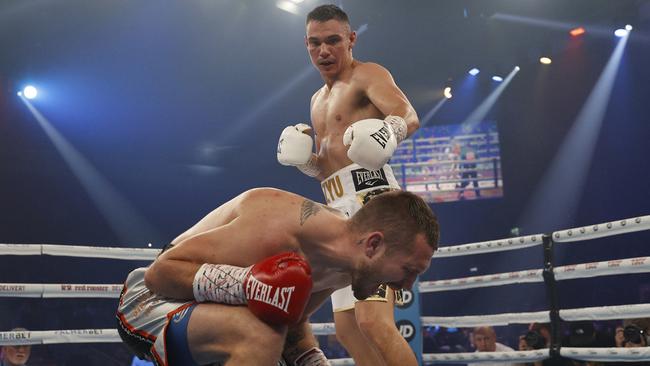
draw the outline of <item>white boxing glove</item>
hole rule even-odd
[[[393,116],[388,116],[385,120],[375,119],[366,119],[358,121],[354,123],[346,129],[343,138],[344,145],[349,146],[347,154],[350,159],[364,168],[370,170],[378,170],[390,160],[398,144],[405,138],[407,129],[406,122],[401,117]]]
[[[318,166],[314,163],[313,156],[313,139],[311,135],[312,131],[310,126],[304,123],[300,123],[293,126],[286,127],[281,134],[277,148],[277,159],[280,164],[287,166],[295,166],[303,173],[311,177],[317,176],[320,172]]]
[[[294,166],[307,164],[312,155],[313,147],[313,139],[311,136],[312,129],[308,124],[300,123],[293,126],[288,126],[282,131],[277,148],[277,158],[279,163],[286,166]]]

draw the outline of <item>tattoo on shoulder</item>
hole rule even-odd
[[[306,222],[309,217],[314,216],[317,214],[320,209],[320,205],[319,205],[312,201],[307,199],[305,199],[302,204],[301,206],[300,219],[300,224],[301,226]]]

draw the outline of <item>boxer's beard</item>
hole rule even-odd
[[[364,264],[354,272],[352,276],[352,280],[351,285],[354,296],[359,300],[363,300],[374,294],[379,284],[374,284],[371,282],[373,277],[374,272],[369,264]]]

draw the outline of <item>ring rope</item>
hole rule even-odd
[[[564,280],[584,278],[612,275],[650,272],[650,257],[637,257],[630,258],[597,262],[561,266],[554,268],[555,280]]]
[[[432,354],[423,354],[423,362],[428,363],[438,363],[443,362],[447,363],[490,362],[500,361],[517,362],[534,362],[543,360],[549,358],[549,349],[539,349],[539,350],[504,352],[472,352],[454,353]]]
[[[526,270],[460,278],[431,281],[422,281],[419,285],[419,292],[424,293],[447,291],[525,283],[543,282],[543,269],[537,269],[535,270]],[[566,280],[620,274],[643,273],[650,272],[650,257],[637,257],[633,258],[629,258],[597,262],[593,262],[560,266],[553,269],[556,280]]]
[[[560,310],[560,317],[566,321],[593,320],[611,320],[620,319],[643,318],[647,317],[650,312],[650,304],[626,304],[628,305],[606,306],[592,307]]]
[[[553,232],[552,236],[553,242],[569,242],[594,239],[609,236],[645,230],[650,230],[650,215],[632,218],[624,219],[616,221],[592,225],[589,227],[582,227],[574,228]]]
[[[79,246],[67,245],[45,244],[14,244],[0,243],[0,255],[43,255],[100,258],[132,260],[153,260],[160,253],[160,249],[146,248],[100,247],[102,246]]]
[[[528,283],[543,282],[542,269],[536,270],[528,270],[495,274],[468,277],[452,279],[432,281],[423,281],[419,283],[419,292],[424,293],[448,291],[475,288],[488,287],[524,283]]]
[[[0,332],[0,346],[6,345],[54,344],[69,343],[117,343],[122,341],[118,333],[117,329],[74,329],[72,330],[56,330],[34,331],[12,331]],[[335,330],[335,323],[319,323],[311,325],[314,335],[327,335],[334,334]]]
[[[609,347],[597,348],[585,348],[563,347],[560,350],[560,354],[564,357],[586,361],[598,361],[602,362],[613,361],[650,361],[650,347],[624,348]]]
[[[42,298],[119,298],[123,285],[121,284],[43,284],[21,283],[0,283],[0,297]]]
[[[26,345],[72,343],[122,343],[117,330],[113,329],[78,329],[74,330],[27,331],[0,332],[0,345]],[[538,361],[548,358],[548,349],[541,350],[504,352],[479,352],[444,354],[423,354],[423,361],[428,363],[443,362],[478,362],[497,361],[530,362]],[[614,361],[618,360],[637,361],[650,361],[650,348],[580,348],[562,347],[561,356],[586,361]],[[330,360],[332,365],[352,365],[352,359],[344,359]]]
[[[109,298],[118,298],[123,285],[119,284],[42,284],[20,283],[0,283],[0,297],[27,297],[60,298],[65,297],[88,298],[96,297]],[[543,282],[542,269],[537,270],[530,270],[435,281],[424,281],[419,284],[419,292],[426,293],[513,284]],[[625,259],[586,263],[558,267],[554,269],[556,280],[563,280],[592,277],[618,274],[643,273],[650,272],[650,257],[637,257]]]
[[[460,256],[477,254],[527,248],[543,244],[543,234],[536,234],[534,235],[517,237],[490,241],[479,242],[450,246],[439,247],[436,251],[433,256],[434,259],[448,257]]]
[[[449,317],[425,316],[421,317],[423,326],[466,327],[486,326],[490,325],[499,326],[503,326],[513,324],[546,323],[550,321],[549,314],[549,310],[535,312],[511,313]],[[563,309],[558,312],[563,321],[595,320],[602,320],[623,319],[647,317],[650,312],[650,304],[627,304],[625,305],[593,307],[570,309]]]
[[[461,316],[449,317],[427,316],[421,316],[422,326],[433,326],[454,327],[467,328],[479,326],[485,326],[489,325],[502,326],[513,324],[546,323],[550,321],[549,312],[545,310],[546,311],[514,313],[508,313],[485,315]]]
[[[81,246],[46,244],[30,244],[0,243],[0,255],[46,255],[105,258],[133,260],[153,260],[159,253],[161,249],[87,246]],[[553,232],[552,237],[555,242],[569,242],[581,240],[586,240],[650,229],[650,215],[633,218],[625,219],[607,223],[593,225],[588,229],[584,227],[575,228]],[[470,243],[460,245],[440,247],[432,257],[437,258],[458,256],[525,248],[542,244],[543,233],[533,235],[490,241]]]

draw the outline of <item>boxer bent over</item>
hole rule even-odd
[[[136,269],[128,275],[117,312],[118,329],[122,338],[138,355],[151,359],[159,365],[201,365],[217,363],[228,365],[276,365],[282,356],[291,365],[328,365],[309,326],[308,318],[335,290],[351,284],[355,296],[363,298],[371,295],[382,282],[396,289],[411,287],[417,276],[427,269],[438,240],[438,225],[434,214],[422,199],[408,192],[390,192],[373,199],[350,220],[334,210],[289,192],[268,188],[247,191],[216,209],[174,240],[171,248],[163,252],[149,267]]]
[[[307,17],[305,42],[312,62],[326,83],[311,97],[311,119],[315,133],[317,155],[312,153],[313,143],[310,126],[303,124],[288,127],[282,132],[278,146],[278,159],[281,164],[295,166],[304,173],[320,180],[327,204],[343,211],[349,216],[353,215],[368,198],[378,193],[399,188],[388,162],[399,143],[419,127],[418,117],[405,95],[396,84],[388,70],[378,64],[357,61],[352,56],[352,50],[357,40],[356,33],[351,30],[347,14],[333,4],[316,7]],[[397,365],[404,366],[417,366],[416,357],[395,327],[393,311],[394,293],[383,286],[370,298],[354,297],[351,288],[339,290],[332,297],[337,337],[353,358],[357,366]]]

